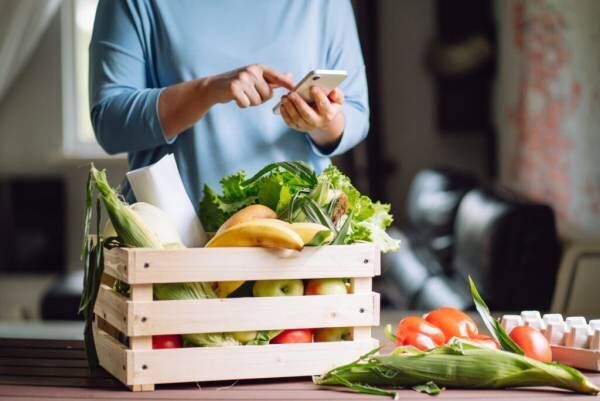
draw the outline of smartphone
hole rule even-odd
[[[322,89],[327,94],[337,87],[340,83],[344,81],[347,76],[347,72],[343,70],[313,70],[308,73],[296,86],[293,90],[293,92],[297,92],[303,99],[309,103],[312,103],[312,98],[310,94],[310,89],[312,86],[316,86]],[[272,111],[276,114],[279,114],[279,110],[281,103],[279,101]]]

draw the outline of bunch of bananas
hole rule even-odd
[[[280,248],[300,250],[319,233],[330,231],[327,227],[320,224],[304,222],[291,224],[285,221],[277,219],[277,214],[271,209],[264,205],[256,204],[247,207],[237,212],[221,225],[213,238],[207,243],[205,247],[257,247]],[[217,283],[216,290],[219,297],[224,298],[240,287],[245,281],[227,281]],[[331,241],[333,237],[333,232],[327,240]]]

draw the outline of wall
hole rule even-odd
[[[12,175],[61,176],[65,179],[67,206],[67,270],[74,270],[80,267],[78,251],[81,238],[87,160],[66,159],[61,155],[63,130],[62,123],[61,59],[61,42],[60,15],[56,15],[32,58],[9,90],[7,95],[0,104],[0,175]],[[12,277],[0,277],[0,317],[18,317],[21,309],[15,304],[24,305],[29,315],[35,317],[37,313],[36,307],[41,294],[51,282],[51,278],[43,276],[31,277]],[[111,182],[118,183],[123,176],[126,169],[125,160],[99,161],[95,164],[109,169]]]
[[[393,206],[397,221],[401,222],[405,208],[404,204],[408,188],[415,174],[423,168],[440,165],[445,165],[471,172],[482,178],[486,175],[487,158],[486,153],[487,139],[478,133],[441,135],[435,126],[434,113],[434,89],[432,79],[424,67],[424,54],[434,34],[434,0],[385,0],[380,3],[380,27],[381,81],[384,85],[381,92],[383,109],[383,130],[385,134],[387,156],[398,164],[399,168],[391,177],[388,187],[388,193]]]
[[[598,131],[600,124],[600,53],[597,46],[600,41],[600,2],[593,0],[580,0],[575,4],[558,0],[512,1],[496,1],[500,24],[500,61],[496,118],[502,135],[500,144],[501,182],[533,198],[550,203],[556,211],[563,236],[572,240],[600,240],[600,165],[597,160],[600,153],[600,135]]]

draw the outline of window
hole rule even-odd
[[[62,29],[62,41],[63,117],[63,154],[69,158],[110,158],[101,148],[96,141],[91,124],[89,113],[88,88],[88,69],[89,63],[88,48],[91,37],[98,0],[64,0],[61,19]]]

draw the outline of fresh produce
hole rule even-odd
[[[177,232],[163,212],[151,205],[140,203],[128,206],[109,185],[104,171],[99,171],[92,165],[89,172],[86,195],[86,209],[82,255],[84,262],[84,289],[81,300],[80,311],[85,312],[86,324],[85,334],[86,340],[86,348],[91,365],[97,364],[97,360],[91,327],[93,316],[93,308],[98,290],[102,271],[102,262],[105,240],[98,231],[97,237],[98,242],[94,244],[89,238],[95,189],[100,196],[97,202],[96,225],[99,231],[101,215],[100,201],[104,205],[110,219],[110,225],[106,226],[104,231],[109,234],[115,233],[118,244],[131,247],[152,248],[159,249],[184,246],[177,242]],[[217,298],[212,283],[191,283],[157,284],[153,286],[154,298],[161,300],[175,300]],[[184,345],[193,346],[210,346],[241,345],[240,341],[233,337],[233,333],[202,333],[182,335]],[[266,344],[281,331],[260,331],[250,343],[255,344]]]
[[[255,219],[242,223],[237,224],[216,234],[206,245],[206,247],[254,247],[285,248],[299,250],[303,248],[304,243],[301,237],[292,229],[288,223],[275,219],[264,219]]]
[[[244,331],[242,332],[236,332],[232,333],[232,336],[238,341],[242,344],[247,344],[255,340],[256,340],[258,333],[257,331]]]
[[[277,219],[277,214],[273,210],[266,206],[258,204],[253,204],[255,205],[250,205],[240,210],[235,213],[222,224],[217,231],[217,233],[221,232],[237,224],[260,218],[261,219]]]
[[[549,342],[543,334],[533,328],[526,326],[519,326],[512,329],[510,333],[510,337],[523,351],[526,356],[543,362],[552,362],[552,351]]]
[[[352,329],[348,327],[337,327],[333,328],[326,328],[316,329],[314,332],[314,341],[317,342],[344,341],[350,341],[353,337],[352,333]]]
[[[431,394],[437,394],[444,388],[469,388],[494,389],[514,387],[550,386],[587,394],[597,394],[600,390],[577,370],[555,363],[544,363],[518,354],[491,349],[467,340],[455,339],[446,345],[423,351],[411,346],[400,346],[388,355],[374,355],[375,350],[353,362],[333,369],[326,373],[312,379],[317,384],[324,385],[345,386],[362,393],[384,395],[395,397],[397,392],[389,388],[410,388]]]
[[[285,330],[271,340],[272,344],[300,343],[308,343],[313,341],[313,334],[311,329],[292,329],[290,330]]]
[[[305,222],[297,222],[291,224],[291,228],[301,237],[305,245],[311,245],[312,243],[319,234],[323,234],[323,239],[321,240],[317,239],[317,243],[314,245],[322,245],[330,242],[334,239],[333,233],[329,228],[317,223]]]
[[[336,278],[327,278],[325,279],[314,279],[310,280],[306,286],[305,291],[305,295],[342,295],[348,293],[346,284],[344,279]]]
[[[216,231],[230,217],[239,210],[249,205],[260,204],[269,207],[282,219],[291,223],[300,222],[318,223],[328,228],[333,234],[333,244],[349,244],[359,242],[371,242],[377,244],[383,252],[398,250],[399,242],[388,236],[385,230],[392,222],[389,205],[371,201],[368,197],[361,194],[351,183],[349,179],[334,166],[330,166],[318,175],[303,162],[279,162],[268,165],[251,178],[247,178],[244,171],[225,177],[221,180],[222,196],[209,186],[204,186],[204,195],[200,203],[200,214],[203,225],[207,231]]]
[[[480,334],[476,334],[476,335],[469,338],[462,338],[473,342],[474,342],[482,346],[488,347],[488,348],[500,350],[500,346],[497,341],[493,338],[489,336]]]
[[[443,307],[430,312],[425,316],[425,320],[440,329],[444,334],[446,343],[453,337],[472,337],[478,333],[478,329],[473,319],[463,312],[455,308]]]
[[[398,347],[388,355],[375,355],[379,349],[375,349],[351,363],[335,368],[324,374],[312,379],[316,384],[348,387],[360,393],[398,397],[393,388],[408,388],[434,395],[440,393],[444,387],[453,388],[482,388],[493,389],[513,387],[549,386],[596,396],[600,389],[592,383],[578,370],[555,362],[542,362],[523,355],[523,351],[506,333],[502,326],[491,317],[487,306],[479,294],[473,281],[469,278],[473,299],[481,316],[492,335],[503,350],[499,350],[482,343],[489,340],[473,333],[474,340],[455,337],[446,344],[423,351],[411,345]],[[398,331],[407,330],[411,328],[421,329],[420,321],[412,318],[402,324]],[[476,331],[471,326],[470,333]]]
[[[159,349],[180,348],[182,345],[182,341],[180,335],[158,335],[152,337],[152,345],[153,349]]]
[[[304,285],[301,279],[282,279],[280,280],[268,280],[256,281],[253,287],[253,296],[258,297],[287,296],[301,296],[304,292]]]
[[[444,334],[439,328],[417,316],[407,316],[400,321],[396,329],[395,341],[397,345],[411,345],[423,350],[430,349],[445,343],[445,338]]]

